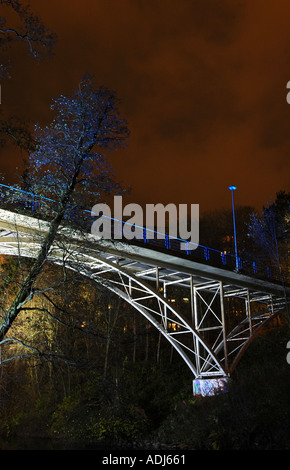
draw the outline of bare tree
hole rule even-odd
[[[48,29],[40,18],[30,8],[29,4],[16,0],[0,0],[0,49],[1,53],[0,72],[0,79],[6,78],[10,78],[9,71],[13,65],[10,60],[8,53],[10,46],[17,42],[27,45],[28,56],[29,55],[38,60],[42,59],[52,52],[56,39],[56,35]],[[32,151],[35,144],[30,130],[27,124],[24,120],[14,116],[3,116],[0,122],[0,147],[9,141],[25,151]]]
[[[18,0],[0,0],[1,13],[6,16],[0,16],[0,46],[3,51],[9,45],[17,41],[20,41],[27,44],[29,52],[34,58],[40,59],[51,52],[56,40],[56,35],[47,29],[40,17],[31,11],[29,4],[21,2]],[[6,75],[10,64],[0,63],[0,78]]]

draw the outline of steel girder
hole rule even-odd
[[[92,255],[76,252],[77,246],[73,250],[73,256],[65,255],[58,247],[54,247],[48,261],[61,266],[65,263],[65,267],[91,279],[99,285],[106,288],[126,301],[147,319],[169,342],[182,358],[195,377],[200,377],[200,367],[206,368],[210,374],[219,377],[224,376],[225,372],[222,365],[200,335],[182,315],[178,313],[160,292],[145,281],[117,263],[96,254]],[[0,253],[14,256],[33,257],[37,256],[38,246],[34,246],[10,247],[5,247],[0,242]],[[200,350],[207,351],[204,359],[200,354]]]
[[[280,295],[274,295],[265,290],[250,288],[233,283],[230,278],[228,282],[193,270],[189,272],[180,266],[180,270],[162,265],[158,261],[154,264],[151,260],[142,260],[134,254],[127,255],[119,248],[111,250],[103,246],[99,247],[90,240],[84,244],[84,237],[69,236],[68,232],[51,248],[48,260],[59,265],[65,263],[66,267],[92,279],[129,303],[151,323],[169,342],[182,358],[196,378],[217,377],[224,377],[232,373],[241,356],[265,322],[277,315],[285,306],[285,299]],[[39,249],[43,229],[32,232],[22,227],[13,228],[10,224],[10,230],[3,231],[0,240],[0,253],[35,258]],[[168,288],[173,285],[179,289],[186,289],[189,294],[191,310],[191,318],[184,315],[167,299]],[[231,299],[238,299],[243,304],[245,317],[235,325],[229,324],[229,315],[227,301]]]

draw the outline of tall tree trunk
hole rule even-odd
[[[54,219],[51,224],[48,232],[42,244],[38,255],[17,294],[0,326],[0,341],[3,340],[20,311],[22,306],[33,297],[33,284],[40,273],[48,255],[48,253],[54,241],[61,221],[63,217],[64,211],[63,209]]]
[[[137,335],[136,320],[136,316],[134,311],[133,316],[133,355],[132,362],[135,363],[136,361],[136,347]]]
[[[161,335],[160,331],[158,337],[157,352],[156,361],[158,365],[160,362],[160,353],[161,339]]]
[[[47,259],[49,251],[57,235],[57,232],[64,216],[66,208],[72,193],[73,193],[79,173],[81,168],[82,160],[81,160],[76,168],[70,184],[61,199],[59,209],[56,215],[50,224],[48,232],[43,241],[37,256],[27,276],[18,291],[13,302],[12,303],[0,326],[0,341],[2,341],[20,312],[23,305],[33,297],[33,286]]]

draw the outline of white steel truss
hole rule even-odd
[[[152,249],[142,249],[120,242],[97,241],[88,236],[64,229],[49,254],[49,261],[66,267],[88,277],[120,297],[130,304],[150,322],[169,342],[189,367],[195,378],[218,377],[225,377],[231,374],[244,351],[264,324],[285,308],[285,298],[280,287],[269,285],[219,269],[211,270],[206,266],[195,263],[185,265],[181,257],[167,257]],[[47,227],[46,223],[24,216],[13,222],[11,212],[1,210],[0,225],[3,229],[0,239],[0,253],[34,258],[37,254],[42,237]],[[177,307],[170,300],[168,294],[171,287],[185,292],[190,306],[190,314],[183,313],[183,307]],[[229,313],[229,304],[236,299],[239,303],[239,311],[238,322],[234,323],[235,311]],[[241,304],[243,308],[244,317],[241,321]]]

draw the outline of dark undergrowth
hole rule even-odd
[[[214,397],[198,398],[192,396],[192,377],[183,364],[177,361],[171,365],[133,364],[125,360],[117,376],[111,372],[106,378],[94,371],[89,371],[73,386],[70,395],[60,399],[50,385],[39,391],[37,398],[33,399],[28,380],[18,380],[17,389],[13,394],[2,395],[0,431],[2,436],[9,439],[15,436],[34,436],[90,443],[110,441],[126,446],[173,446],[197,450],[204,449],[231,450],[254,449],[290,449],[290,402],[289,398],[290,386],[290,366],[286,360],[287,351],[286,346],[290,336],[289,329],[285,327],[260,336],[258,340],[252,344],[240,362],[230,382],[228,392]]]

